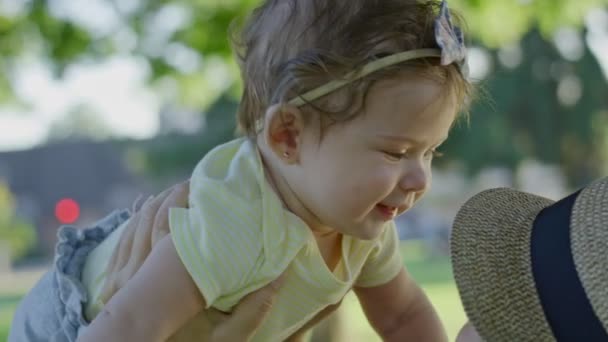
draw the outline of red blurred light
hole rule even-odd
[[[56,205],[55,210],[55,215],[58,220],[61,224],[70,224],[75,222],[79,218],[80,210],[78,203],[74,200],[69,198],[65,198],[60,200]]]

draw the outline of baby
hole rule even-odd
[[[465,49],[461,30],[453,24],[446,2],[407,0],[269,0],[254,11],[244,27],[237,48],[245,88],[238,115],[244,136],[211,150],[196,167],[190,181],[189,208],[172,208],[169,215],[170,234],[160,240],[133,278],[105,304],[97,296],[104,280],[104,271],[126,219],[120,219],[96,241],[104,241],[87,256],[81,279],[87,294],[85,308],[88,318],[76,321],[76,335],[82,341],[165,341],[204,307],[230,311],[240,299],[284,274],[284,284],[268,317],[254,336],[253,341],[279,341],[298,336],[306,323],[325,308],[340,301],[353,288],[372,326],[384,340],[445,341],[445,332],[431,304],[403,267],[394,219],[414,205],[430,187],[432,161],[473,89],[466,77]],[[80,312],[68,313],[80,318]]]

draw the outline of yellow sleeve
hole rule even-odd
[[[172,208],[169,214],[170,229],[173,241],[181,260],[204,297],[207,307],[213,306],[219,309],[228,311],[240,297],[240,293],[254,275],[254,270],[259,268],[263,253],[260,227],[252,223],[257,222],[255,203],[246,203],[222,187],[215,187],[207,183],[204,190],[191,187],[190,198],[190,209]]]
[[[395,278],[404,266],[399,246],[400,246],[399,240],[395,224],[392,221],[385,229],[379,238],[377,243],[373,248],[367,259],[354,286],[365,287],[372,287],[384,284]]]

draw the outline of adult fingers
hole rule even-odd
[[[115,248],[108,264],[107,263],[105,274],[106,274],[104,286],[102,288],[101,294],[99,299],[104,303],[107,303],[112,296],[117,290],[117,279],[119,276],[119,270],[126,264],[128,256],[127,251],[131,250],[134,236],[141,216],[134,214],[129,220],[121,235],[118,245]]]
[[[251,338],[270,312],[284,280],[284,274],[277,279],[269,284],[243,298],[229,318],[222,323],[215,330],[212,335],[212,341],[246,341]]]
[[[128,260],[125,266],[119,270],[118,287],[120,288],[124,286],[128,280],[132,278],[133,276],[141,266],[151,250],[151,239],[154,223],[154,219],[162,203],[171,193],[172,189],[167,189],[143,206],[138,214],[140,217],[133,239],[132,247],[128,255]]]
[[[156,214],[152,231],[151,244],[153,246],[163,237],[169,233],[169,222],[168,218],[169,214],[169,209],[177,207],[182,208],[188,207],[189,181],[185,181],[176,185],[162,203]]]
[[[213,308],[211,308],[205,311],[208,321],[215,327],[219,326],[229,319],[231,316],[230,314],[223,312]]]
[[[158,208],[171,189],[167,189],[156,197],[150,197],[130,219],[121,235],[120,239],[106,268],[106,279],[100,296],[100,300],[105,303],[130,279],[137,270],[137,266],[142,264],[150,250],[150,236],[153,224],[154,208]]]

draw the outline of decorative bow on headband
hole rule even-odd
[[[457,26],[453,25],[446,0],[442,1],[440,12],[438,16],[435,20],[435,35],[436,41],[441,50],[441,64],[445,65],[456,63],[459,67],[464,77],[468,77],[468,67],[466,59],[467,53],[464,41],[464,37],[461,29]]]

